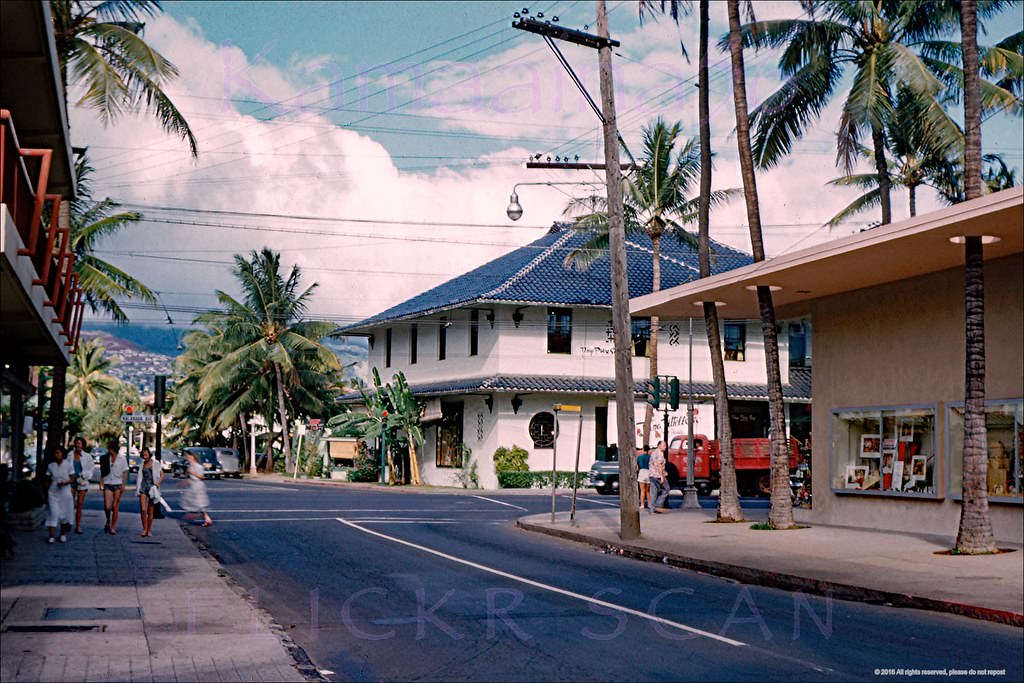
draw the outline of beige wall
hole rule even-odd
[[[812,301],[815,350],[813,388],[813,475],[814,507],[808,519],[822,523],[890,529],[955,536],[961,507],[947,491],[946,404],[964,400],[964,325],[962,268],[891,284]],[[934,404],[936,408],[936,480],[939,500],[836,494],[830,489],[830,426],[832,409],[902,405]],[[1018,255],[986,263],[986,399],[1007,399],[1024,397],[1024,257]],[[1020,543],[1024,532],[1024,510],[1020,504],[991,503],[996,539]]]

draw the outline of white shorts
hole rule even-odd
[[[638,483],[644,484],[648,484],[650,482],[649,469],[644,468],[639,470],[638,475]]]

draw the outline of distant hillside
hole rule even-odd
[[[171,374],[174,360],[180,353],[179,344],[189,329],[171,327],[167,325],[119,325],[107,322],[83,322],[83,338],[99,337],[112,355],[119,357],[118,364],[110,373],[122,380],[137,385],[143,394],[152,392],[152,378],[154,374]],[[360,376],[367,361],[368,349],[365,337],[348,337],[340,340],[328,339],[325,344],[338,356],[342,365],[357,364],[345,372],[346,377]]]

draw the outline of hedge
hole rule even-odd
[[[551,488],[552,475],[550,471],[511,471],[498,473],[498,483],[501,488]],[[557,488],[572,488],[573,477],[574,473],[569,471],[557,471]],[[577,488],[585,487],[586,473],[580,472],[577,476]]]

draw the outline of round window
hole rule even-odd
[[[552,448],[554,444],[554,414],[547,412],[541,412],[534,415],[531,419],[529,425],[529,434],[534,443],[534,448]]]

